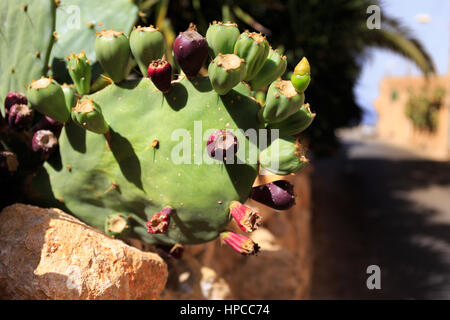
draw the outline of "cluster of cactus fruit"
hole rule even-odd
[[[256,254],[260,247],[248,237],[226,229],[232,218],[244,233],[255,231],[262,222],[258,211],[243,204],[249,197],[276,210],[287,210],[295,204],[294,186],[280,177],[298,172],[308,164],[303,149],[294,136],[306,129],[316,116],[304,102],[304,93],[310,81],[310,67],[305,57],[295,69],[290,80],[281,79],[287,68],[286,57],[270,47],[266,37],[261,34],[247,31],[241,33],[235,23],[213,22],[203,38],[192,24],[174,40],[173,53],[177,66],[172,66],[165,57],[165,41],[160,31],[152,26],[134,28],[129,36],[113,30],[102,30],[95,40],[95,54],[110,84],[97,92],[91,92],[91,65],[84,52],[68,57],[68,70],[74,85],[60,85],[53,79],[44,77],[31,83],[25,95],[11,92],[6,99],[6,120],[11,128],[24,131],[33,123],[30,119],[35,111],[45,116],[33,126],[30,146],[47,158],[54,151],[52,157],[32,179],[29,190],[31,201],[42,205],[59,206],[112,236],[124,238],[138,238],[148,243],[168,245],[198,244],[219,238],[243,255]],[[253,186],[256,177],[262,173],[274,175],[277,179],[262,185]],[[250,139],[247,132],[268,132],[270,142]],[[136,62],[143,78],[129,78],[131,58]],[[255,92],[268,86],[265,104],[261,105],[253,96]],[[208,76],[199,74],[209,56]],[[4,150],[0,164],[10,163]],[[247,161],[255,151],[257,161]],[[179,67],[183,73],[177,75],[172,74]],[[174,154],[184,161],[174,162]],[[178,132],[188,133],[185,140]],[[195,135],[200,127],[200,137]],[[205,162],[204,155],[211,160]]]

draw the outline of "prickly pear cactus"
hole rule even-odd
[[[1,72],[0,77],[0,98],[3,102],[8,92],[13,91],[24,91],[24,86],[28,84],[31,80],[39,78],[42,75],[47,73],[49,57],[53,42],[53,34],[55,23],[55,12],[56,8],[54,0],[43,0],[39,1],[29,0],[1,0],[0,5],[0,68]],[[0,113],[4,114],[4,108],[2,105]]]
[[[300,171],[307,162],[297,141],[290,137],[276,139],[279,132],[298,133],[306,128],[314,117],[309,108],[303,106],[305,85],[298,92],[289,80],[274,80],[284,72],[285,65],[264,68],[266,60],[279,61],[285,57],[275,57],[263,35],[245,32],[238,37],[214,23],[208,31],[209,47],[205,38],[197,32],[193,24],[174,41],[174,57],[185,73],[171,81],[171,67],[162,57],[161,45],[149,37],[135,37],[133,45],[147,50],[130,50],[122,34],[107,29],[98,35],[95,47],[98,58],[111,82],[109,86],[93,94],[81,97],[74,108],[70,108],[71,116],[66,122],[59,139],[59,152],[32,181],[30,193],[34,202],[62,207],[91,225],[100,228],[112,236],[138,238],[150,243],[171,244],[197,244],[220,238],[243,255],[255,254],[260,247],[247,237],[227,230],[227,226],[233,218],[242,232],[253,232],[262,222],[258,212],[241,204],[251,195],[258,201],[279,210],[289,209],[295,202],[292,184],[276,182],[251,188],[261,168],[272,174],[286,175]],[[148,56],[153,42],[158,55],[148,66],[148,77],[129,80],[123,66],[110,61],[125,61],[132,53],[142,69],[143,53]],[[260,105],[252,95],[251,83],[245,83],[244,79],[255,79],[259,75],[258,88],[271,87],[267,106]],[[44,113],[51,112],[39,104],[41,94],[48,102],[50,90],[41,87],[45,83],[53,85],[54,81],[40,80],[40,85],[32,84],[33,101],[37,101],[34,107]],[[197,75],[205,60],[209,50],[213,59],[209,67],[209,77]],[[224,53],[220,52],[223,43],[235,47],[234,52]],[[54,94],[55,101],[61,101],[60,94]],[[58,107],[57,112],[66,113],[63,107]],[[266,136],[260,133],[275,128]]]

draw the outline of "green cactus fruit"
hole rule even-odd
[[[103,30],[102,32],[98,33],[95,42],[94,50],[95,50],[96,57],[107,74],[115,83],[119,83],[125,79],[129,70],[128,66],[131,52],[129,42],[126,36],[122,32],[118,32],[111,30]]]
[[[281,55],[277,50],[270,49],[269,54],[262,68],[254,78],[250,82],[253,91],[257,91],[265,87],[283,75],[287,67],[287,63],[286,56]]]
[[[266,104],[260,111],[260,116],[261,120],[267,123],[278,122],[285,119],[300,109],[304,102],[305,97],[303,93],[299,94],[295,89],[290,81],[282,80],[281,79],[274,81],[270,86],[266,98]]]
[[[101,111],[100,106],[92,99],[87,98],[89,97],[85,97],[78,101],[76,107],[72,111],[72,119],[75,123],[89,131],[100,134],[106,134],[109,130],[109,126],[105,121]]]
[[[67,108],[70,110],[75,107],[76,103],[75,95],[76,91],[73,84],[70,84],[70,85],[63,83],[65,84],[61,85],[61,89],[63,90],[64,95]]]
[[[32,106],[41,113],[50,117],[51,118],[63,123],[69,120],[70,114],[69,110],[66,105],[65,97],[62,89],[55,81],[49,78],[42,77],[41,79],[32,82],[29,86],[27,92],[27,97]]]
[[[154,28],[152,25],[149,27],[143,27],[139,26],[134,28],[130,35],[130,45],[131,51],[138,65],[143,77],[148,77],[147,69],[150,63],[154,60],[161,59],[165,51],[165,46],[164,37],[158,28]]]
[[[245,60],[247,64],[247,72],[244,80],[248,81],[252,80],[256,76],[263,66],[269,53],[269,45],[266,39],[266,37],[259,33],[245,31],[241,34],[236,42],[234,49],[234,53]]]
[[[300,133],[307,129],[311,124],[315,118],[316,114],[311,112],[309,104],[304,104],[300,109],[300,110],[296,112],[287,118],[281,121],[268,124],[268,129],[278,129],[280,137],[288,136],[292,136]]]
[[[220,95],[225,95],[234,87],[240,82],[242,81],[246,73],[246,64],[244,60],[236,55],[232,54],[223,54],[219,53],[217,57],[211,62],[208,68],[208,74],[211,81],[211,84],[215,91]]]
[[[76,54],[72,53],[70,57],[67,57],[68,61],[67,67],[70,76],[75,85],[78,92],[81,95],[89,94],[92,74],[90,63],[86,56],[84,50],[80,54]]]
[[[104,227],[105,233],[113,237],[121,237],[125,236],[129,233],[130,229],[130,223],[129,219],[125,214],[119,213],[117,214],[113,214],[106,217],[105,221],[105,225]]]
[[[303,148],[297,140],[291,137],[277,138],[265,149],[261,151],[259,160],[260,160],[261,167],[274,174],[279,175],[286,175],[298,172],[304,168],[308,162],[307,158],[305,157]]]
[[[297,92],[302,93],[307,89],[311,80],[310,73],[310,66],[308,61],[305,56],[297,65],[294,70],[294,72],[291,77],[291,81],[295,88]]]
[[[218,22],[214,21],[209,27],[206,34],[206,38],[209,48],[209,53],[211,58],[214,59],[219,53],[224,54],[230,54],[234,53],[235,44],[240,34],[239,30],[236,24],[228,22],[226,23]]]

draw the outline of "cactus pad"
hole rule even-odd
[[[46,74],[48,70],[48,61],[53,42],[53,34],[55,22],[55,4],[54,0],[43,0],[39,1],[31,0],[2,0],[0,3],[0,70],[2,71],[0,75],[0,101],[4,101],[6,94],[10,91],[17,91],[24,92],[24,86]],[[0,111],[4,114],[3,105]]]

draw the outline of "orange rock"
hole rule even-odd
[[[148,252],[143,252],[120,241],[111,238],[86,225],[75,218],[57,209],[43,209],[27,205],[17,204],[5,208],[0,214],[0,297],[8,299],[156,299],[164,288],[168,277],[167,266],[158,255]]]

